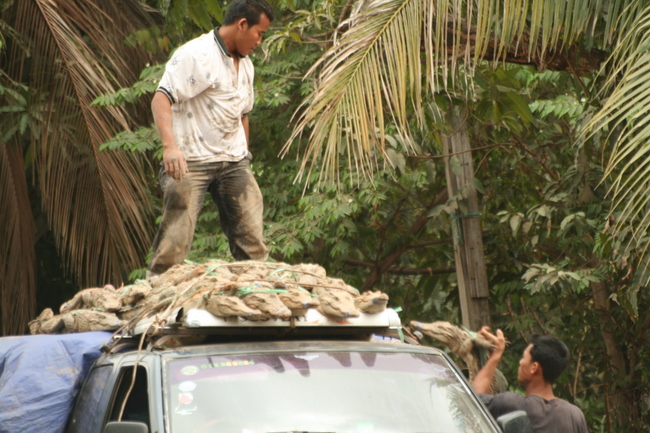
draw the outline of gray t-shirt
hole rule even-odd
[[[495,395],[479,394],[480,398],[495,418],[517,410],[522,410],[526,412],[535,433],[588,433],[584,415],[578,407],[562,399],[556,398],[549,401],[537,395],[524,396],[511,392],[506,392]]]

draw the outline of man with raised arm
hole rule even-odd
[[[472,386],[495,418],[520,409],[526,412],[535,433],[587,433],[586,419],[578,407],[553,395],[553,385],[568,363],[569,357],[569,350],[562,341],[554,337],[536,335],[531,338],[530,343],[526,348],[519,363],[518,380],[524,389],[525,395],[512,392],[505,392],[494,395],[486,394],[506,346],[506,341],[503,333],[500,329],[493,335],[488,327],[483,327],[478,334],[495,345],[486,363],[473,379]]]

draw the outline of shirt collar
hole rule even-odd
[[[225,43],[219,34],[218,31],[220,27],[215,27],[214,32],[214,38],[216,43],[217,43],[221,50],[223,54],[229,57],[231,57],[231,55],[226,46]],[[246,57],[239,54],[237,54],[240,58]]]

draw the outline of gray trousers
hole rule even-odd
[[[149,267],[149,273],[157,274],[162,273],[172,266],[183,262],[190,250],[194,235],[197,219],[202,207],[206,191],[209,191],[218,209],[222,228],[228,239],[231,253],[235,260],[267,260],[268,250],[263,242],[263,200],[261,192],[250,168],[250,159],[246,158],[237,162],[188,163],[188,172],[183,180],[177,182],[167,174],[163,167],[160,172],[160,184],[163,191],[163,210],[161,222],[153,243],[153,254]]]

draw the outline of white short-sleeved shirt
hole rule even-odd
[[[194,162],[225,161],[240,161],[247,155],[248,148],[241,117],[252,110],[254,101],[253,85],[254,69],[251,60],[247,57],[240,57],[239,62],[239,75],[235,70],[233,61],[216,29],[188,42],[178,48],[166,65],[165,71],[158,88],[162,92],[171,100],[172,107],[174,136],[179,147],[188,161]]]

